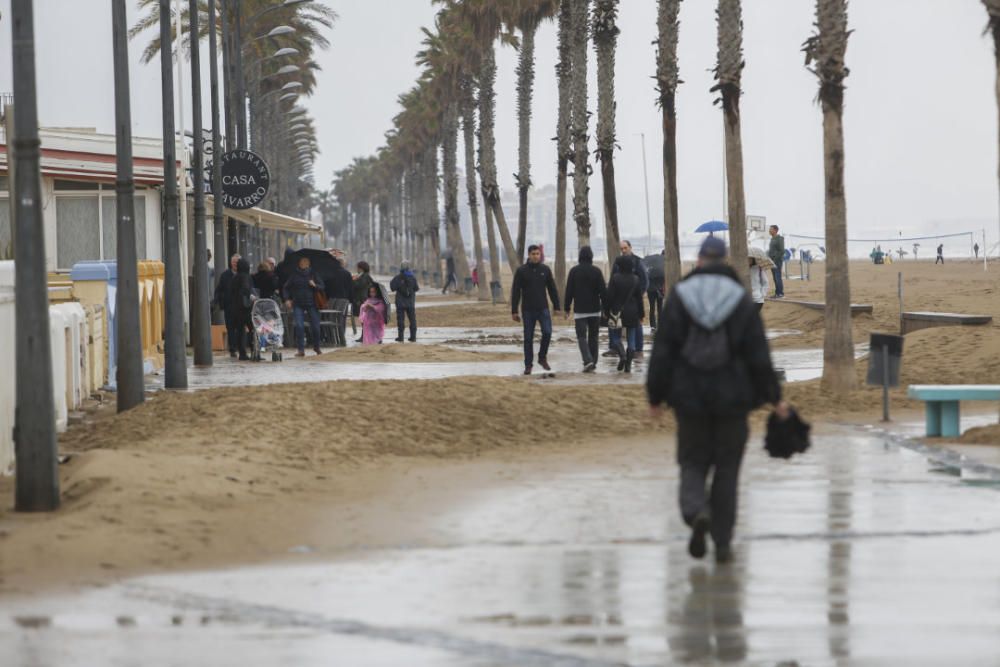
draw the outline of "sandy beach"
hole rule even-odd
[[[606,459],[609,446],[620,456],[630,456],[628,438],[654,434],[663,444],[661,463],[668,465],[673,419],[649,420],[642,385],[604,381],[572,384],[573,373],[561,373],[558,379],[465,376],[438,380],[342,381],[211,389],[188,393],[157,392],[139,409],[115,417],[111,404],[95,409],[60,438],[60,449],[71,457],[60,469],[65,505],[50,516],[12,513],[13,479],[0,480],[0,569],[0,592],[23,592],[37,587],[97,584],[139,572],[212,567],[281,558],[296,544],[322,542],[332,548],[371,536],[379,525],[393,526],[384,506],[372,511],[372,500],[389,494],[395,503],[419,502],[419,486],[452,470],[454,484],[476,483],[462,478],[463,463],[480,460],[494,474],[510,474],[512,462],[550,456],[583,463]],[[875,313],[854,318],[855,344],[864,343],[872,331],[894,331],[898,328],[897,273],[903,271],[906,309],[988,314],[1000,320],[1000,266],[957,262],[937,267],[926,261],[882,266],[854,263],[851,278],[856,302],[873,304]],[[996,383],[1000,377],[1000,321],[988,326],[926,329],[906,336],[901,387],[891,392],[897,414],[919,415],[922,406],[905,398],[905,385],[916,383]],[[463,296],[435,297],[442,305],[420,307],[417,318],[422,326],[477,327],[481,349],[454,348],[455,341],[431,345],[394,344],[333,350],[319,360],[385,363],[516,361],[517,353],[491,351],[491,344],[519,344],[509,333],[491,333],[491,327],[514,327],[507,304],[454,304]],[[856,364],[860,388],[847,399],[832,400],[815,380],[786,385],[786,395],[808,420],[818,423],[872,423],[880,417],[880,389],[863,387],[866,359]],[[822,344],[823,314],[790,303],[768,302],[763,312],[768,328],[796,331],[774,341],[782,349],[818,349]],[[811,282],[788,281],[787,299],[823,299],[822,264],[816,264]],[[969,431],[962,441],[1000,445],[1000,430],[996,427]],[[316,536],[317,527],[347,521],[338,538]],[[760,410],[751,420],[759,428],[767,413]],[[575,349],[575,342],[557,339],[555,345]]]

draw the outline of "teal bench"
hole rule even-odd
[[[989,401],[1000,401],[1000,385],[911,385],[908,389],[908,397],[926,402],[926,436],[931,437],[958,437],[960,433],[960,402],[964,400]]]

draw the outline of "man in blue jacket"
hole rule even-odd
[[[284,294],[286,301],[286,306],[293,311],[294,331],[298,357],[304,357],[305,342],[304,317],[307,313],[310,320],[310,332],[314,350],[317,355],[321,354],[320,343],[320,319],[315,300],[315,293],[325,290],[323,282],[319,276],[311,269],[311,261],[306,257],[300,257],[296,270],[292,272],[284,286]]]
[[[401,271],[390,281],[390,290],[395,292],[395,304],[397,320],[398,335],[395,342],[404,342],[405,317],[409,317],[409,342],[417,342],[417,328],[415,314],[415,300],[416,294],[419,290],[417,279],[411,270],[408,262],[404,261],[401,265]]]

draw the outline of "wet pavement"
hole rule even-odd
[[[765,665],[996,665],[1000,660],[1000,591],[995,574],[1000,545],[1000,477],[974,480],[888,438],[852,430],[827,430],[816,438],[811,452],[790,462],[766,460],[756,435],[751,442],[743,480],[735,563],[729,567],[693,561],[686,554],[687,533],[675,511],[676,471],[658,442],[635,443],[636,456],[607,457],[608,461],[498,479],[444,505],[422,540],[309,556],[309,563],[141,578],[76,594],[0,600],[0,650],[4,665],[432,665],[450,666],[740,664]]]
[[[489,353],[523,353],[520,327],[465,328],[461,327],[421,328],[418,344],[441,344],[460,350],[473,350],[484,354],[484,360],[473,362],[341,362],[315,361],[312,355],[299,359],[293,357],[294,351],[286,349],[284,362],[237,362],[224,355],[216,355],[213,368],[194,368],[189,357],[188,381],[191,390],[211,388],[268,384],[352,380],[436,379],[463,376],[520,376],[523,370],[522,361],[489,361]],[[632,375],[617,373],[617,358],[601,358],[597,374],[584,374],[573,328],[556,326],[548,358],[553,370],[556,382],[573,384],[597,384],[611,382],[627,384],[641,384],[645,377],[645,360],[637,360]],[[787,382],[802,381],[818,378],[822,373],[822,349],[782,349],[771,352],[775,365],[785,370]],[[147,390],[157,390],[163,387],[163,374],[147,375]],[[796,333],[785,331],[768,332],[771,338]],[[542,370],[536,368],[536,378],[542,378]],[[387,339],[384,345],[397,345],[395,341]],[[328,349],[326,353],[335,355],[338,350]],[[651,341],[647,340],[647,355],[651,349]],[[602,338],[602,353],[606,346],[606,339]]]

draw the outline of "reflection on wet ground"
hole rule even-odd
[[[311,356],[297,360],[288,351],[283,362],[237,362],[225,356],[215,356],[215,366],[208,368],[189,366],[188,375],[189,386],[192,390],[219,387],[340,380],[436,379],[470,375],[493,376],[519,376],[524,367],[520,361],[488,361],[488,353],[522,352],[521,329],[516,327],[465,328],[457,327],[421,328],[419,344],[436,344],[484,353],[486,360],[474,362],[410,363],[338,362],[314,361]],[[556,326],[553,333],[553,342],[548,358],[556,376],[545,379],[568,384],[608,383],[638,384],[644,382],[646,360],[637,360],[632,375],[619,374],[616,369],[617,359],[601,358],[597,374],[584,374],[573,328]],[[787,382],[802,381],[820,377],[822,370],[822,349],[781,349],[772,352],[775,365],[785,370]],[[152,390],[162,389],[163,375],[147,376],[147,388]],[[771,338],[794,333],[785,331],[769,332]],[[396,345],[394,341],[387,340],[386,345]],[[647,356],[652,343],[647,341]],[[602,352],[607,345],[602,338]]]
[[[512,665],[798,664],[993,665],[1000,653],[1000,597],[993,576],[1000,540],[997,485],[967,484],[954,475],[942,474],[924,456],[880,438],[837,430],[818,436],[810,453],[790,462],[766,460],[756,437],[751,444],[743,481],[736,561],[731,567],[693,561],[686,555],[686,531],[675,511],[676,470],[622,457],[621,464],[572,468],[537,479],[500,479],[441,512],[423,541],[321,555],[306,564],[142,578],[75,595],[0,601],[0,650],[6,664],[91,665],[95,655],[106,665]]]

